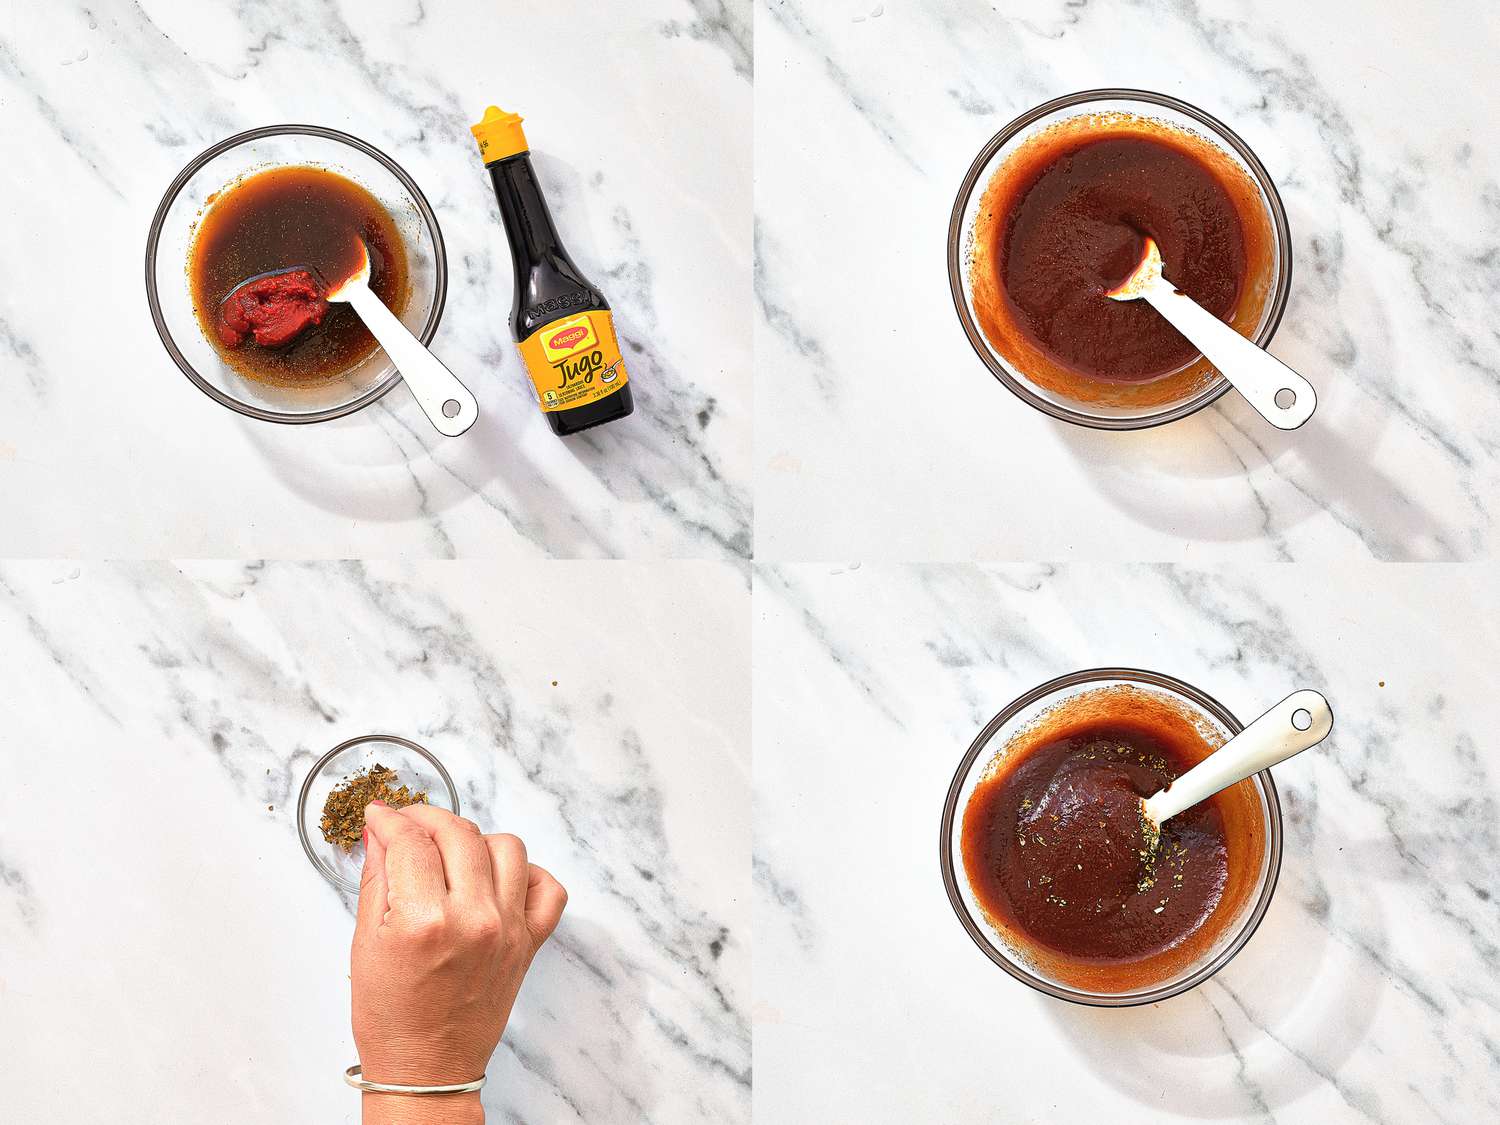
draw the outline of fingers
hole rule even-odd
[[[527,890],[524,909],[525,920],[535,946],[539,946],[548,939],[556,928],[567,902],[568,896],[564,887],[545,869],[533,864],[529,865]]]
[[[372,839],[383,851],[389,910],[405,914],[420,914],[439,907],[447,892],[442,859],[431,834],[414,820],[381,804],[372,804],[366,808],[366,825]]]
[[[417,803],[402,809],[399,814],[415,822],[429,833],[438,850],[448,891],[465,899],[489,898],[494,894],[491,867],[491,856],[477,825],[444,809]]]
[[[388,909],[388,887],[385,868],[386,858],[385,847],[375,835],[367,830],[365,834],[366,853],[361,878],[357,912],[356,935],[363,931],[371,931],[381,923]]]
[[[359,904],[357,930],[380,925],[389,909],[405,914],[425,914],[424,906],[440,909],[448,894],[477,901],[492,897],[504,916],[523,920],[534,947],[539,947],[554,932],[567,902],[567,892],[549,871],[529,862],[524,842],[512,834],[482,835],[475,824],[440,808],[418,805],[396,811],[379,804],[367,808],[367,853]]]
[[[496,834],[483,837],[489,851],[493,876],[494,893],[503,912],[510,917],[519,918],[524,911],[528,881],[528,862],[525,844],[513,834]]]

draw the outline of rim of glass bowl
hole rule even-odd
[[[1217,118],[1181,99],[1151,91],[1129,88],[1101,88],[1081,91],[1055,98],[1021,114],[998,131],[976,156],[958,192],[949,225],[947,259],[950,288],[957,314],[974,351],[996,379],[1024,402],[1055,419],[1090,428],[1115,431],[1145,429],[1182,419],[1209,405],[1232,388],[1223,376],[1192,398],[1161,411],[1136,417],[1113,417],[1066,406],[1040,395],[994,356],[985,336],[969,312],[962,258],[964,238],[963,217],[975,189],[986,187],[979,180],[998,151],[1029,125],[1053,113],[1099,101],[1137,101],[1162,106],[1194,119],[1230,147],[1250,170],[1262,192],[1270,211],[1281,268],[1266,319],[1254,342],[1266,348],[1278,328],[1289,299],[1293,263],[1289,223],[1279,193],[1266,168],[1244,140]]]
[[[422,757],[433,767],[445,786],[454,815],[461,815],[458,793],[450,775],[441,762],[427,749],[404,737],[388,734],[367,734],[346,740],[325,753],[315,762],[306,775],[300,791],[297,807],[297,824],[299,839],[305,853],[316,869],[333,885],[347,893],[358,894],[359,886],[343,878],[327,865],[315,851],[306,829],[306,815],[307,803],[314,780],[332,759],[353,747],[372,742],[384,742],[396,744]]]
[[[1043,683],[1011,702],[984,726],[962,759],[947,793],[941,824],[940,861],[946,893],[962,925],[987,957],[1014,978],[1047,995],[1077,1004],[1099,1007],[1128,1007],[1159,1002],[1180,994],[1206,981],[1231,961],[1255,933],[1270,904],[1277,885],[1282,855],[1282,816],[1278,793],[1268,769],[1257,774],[1265,793],[1269,825],[1267,835],[1267,873],[1257,899],[1235,937],[1210,960],[1179,981],[1142,991],[1118,994],[1094,993],[1058,984],[1035,975],[1000,952],[963,900],[953,858],[953,832],[958,813],[958,799],[967,776],[995,734],[1020,712],[1060,690],[1092,683],[1125,681],[1172,692],[1201,707],[1210,716],[1223,724],[1233,738],[1244,725],[1216,699],[1187,683],[1168,675],[1138,668],[1114,667],[1080,670]]]
[[[385,152],[348,133],[326,127],[301,124],[276,124],[243,131],[216,143],[194,158],[170,183],[156,211],[149,232],[145,258],[145,281],[151,316],[162,343],[180,370],[207,396],[242,415],[284,424],[306,424],[324,421],[354,413],[381,398],[402,379],[393,364],[391,373],[357,398],[339,406],[306,413],[285,413],[251,405],[221,391],[196,371],[176,345],[162,313],[156,285],[156,266],[159,242],[167,214],[185,185],[210,161],[239,145],[273,136],[305,135],[346,144],[383,165],[412,197],[433,241],[435,272],[433,303],[426,322],[418,336],[424,347],[432,341],[444,309],[448,279],[445,244],[435,212],[413,178]]]

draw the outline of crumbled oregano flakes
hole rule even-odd
[[[397,785],[397,775],[395,770],[377,763],[368,768],[357,772],[332,789],[325,803],[320,826],[324,839],[348,852],[361,841],[364,829],[364,811],[369,802],[380,801],[395,810],[428,801],[428,793],[424,791],[413,792],[407,784]]]

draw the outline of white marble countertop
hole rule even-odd
[[[353,6],[301,0],[275,5],[106,0],[102,4],[10,4],[0,18],[0,87],[5,173],[0,186],[0,260],[27,268],[25,285],[10,272],[0,301],[0,554],[66,557],[730,557],[750,553],[751,64],[748,12],[703,0],[650,0],[601,12],[586,0],[498,4],[481,0],[378,0]],[[463,439],[438,438],[402,386],[359,415],[315,426],[285,427],[242,418],[201,395],[176,369],[152,329],[141,281],[150,218],[171,178],[206,146],[249,127],[288,121],[327,125],[367,139],[408,169],[435,208],[447,242],[452,285],[433,349],[478,395],[482,420]],[[547,430],[508,334],[513,279],[503,226],[468,127],[492,101],[524,114],[539,173],[570,251],[611,300],[631,368],[636,416],[564,442]],[[87,284],[107,295],[101,306],[66,296]]]
[[[1500,482],[1500,339],[1493,327],[1500,290],[1500,87],[1491,78],[1500,29],[1492,3],[1372,6],[1352,0],[1231,0],[1221,3],[1039,1],[1019,7],[964,0],[787,0],[757,6],[755,49],[757,275],[756,404],[757,557],[765,559],[1351,559],[1492,558],[1500,546],[1493,499]],[[1061,94],[1108,85],[1155,89],[1197,104],[1241,134],[1269,169],[1288,209],[1295,257],[1290,305],[1270,349],[1319,387],[1319,412],[1302,432],[1282,435],[1232,399],[1159,431],[1107,435],[1048,420],[1000,387],[971,351],[951,304],[945,266],[946,229],[959,185],[980,147],[1016,114]]]
[[[1499,775],[1488,747],[1500,718],[1486,654],[1500,646],[1500,595],[1488,568],[1350,566],[1334,582],[1315,569],[1274,564],[1212,571],[1145,566],[833,567],[802,565],[762,569],[755,588],[755,1097],[757,1118],[770,1122],[1151,1122],[1197,1120],[1414,1123],[1491,1120],[1500,1112],[1500,983],[1496,971]],[[1203,986],[1162,1004],[1123,1010],[1080,1008],[1036,993],[998,970],[972,943],[947,901],[938,864],[941,809],[955,769],[979,729],[1011,699],[1058,674],[1112,664],[1158,669],[1199,686],[1247,721],[1298,686],[1322,688],[1337,715],[1331,741],[1274,769],[1287,828],[1278,890],[1258,931],[1235,959]]]
[[[494,1122],[748,1121],[750,1096],[749,606],[743,567],[711,563],[517,562],[500,579],[488,564],[0,564],[0,643],[6,671],[0,705],[0,1037],[6,1122],[227,1123],[357,1122],[360,1098],[340,1078],[356,1058],[349,1025],[347,963],[353,907],[303,856],[295,825],[296,792],[315,758],[349,736],[400,732],[431,749],[455,776],[464,813],[489,828],[515,831],[572,892],[559,932],[537,957],[491,1067],[484,1099]]]

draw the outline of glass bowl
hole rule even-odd
[[[1269,770],[1251,778],[1263,819],[1265,849],[1252,890],[1238,912],[1228,920],[1218,940],[1172,978],[1127,992],[1088,991],[1056,980],[1033,963],[990,923],[976,900],[964,874],[961,843],[963,809],[992,759],[1013,737],[1054,708],[1094,689],[1126,685],[1165,696],[1187,712],[1211,742],[1226,741],[1244,729],[1235,716],[1210,696],[1171,676],[1139,669],[1107,668],[1079,671],[1042,684],[1007,705],[979,733],[960,762],[947,794],[941,822],[940,860],[944,886],[961,924],[989,959],[1018,980],[1050,996],[1080,1004],[1105,1007],[1124,1007],[1158,1002],[1191,989],[1216,973],[1242,949],[1259,925],[1274,894],[1282,853],[1281,805]]]
[[[986,190],[996,172],[1025,141],[1061,121],[1082,116],[1128,114],[1162,123],[1206,141],[1246,172],[1256,186],[1271,230],[1269,271],[1253,341],[1264,348],[1277,330],[1289,296],[1292,262],[1290,230],[1281,199],[1269,174],[1248,145],[1224,124],[1198,108],[1167,95],[1136,89],[1095,89],[1059,97],[1027,111],[1002,128],[976,156],[958,192],[948,230],[947,263],[952,298],[961,323],[974,350],[996,378],[1023,401],[1054,418],[1081,426],[1110,430],[1141,429],[1184,418],[1216,400],[1229,389],[1228,381],[1210,367],[1185,395],[1161,402],[1112,404],[1079,401],[1045,387],[1020,370],[996,349],[977,322],[970,285],[975,222]]]
[[[165,348],[185,375],[210,398],[242,414],[268,421],[296,424],[323,421],[352,413],[377,400],[400,380],[399,372],[379,347],[357,366],[330,381],[307,387],[276,386],[247,378],[226,364],[204,334],[194,311],[188,272],[189,256],[199,223],[213,196],[244,177],[276,166],[309,165],[332,171],[363,186],[387,209],[399,231],[409,259],[410,293],[401,321],[426,344],[430,343],[442,315],[447,286],[447,264],[444,244],[435,214],[413,179],[384,153],[354,136],[322,127],[292,124],[263,127],[238,134],[215,144],[189,163],[168,186],[151,225],[145,257],[146,288],[152,319]]]
[[[298,803],[298,830],[303,850],[320,873],[341,890],[357,897],[365,848],[357,843],[349,853],[324,840],[320,826],[323,808],[330,791],[353,774],[378,763],[396,771],[399,782],[417,791],[427,790],[429,804],[459,814],[459,797],[448,771],[427,749],[400,736],[373,734],[346,740],[323,755],[311,768],[301,788]]]

